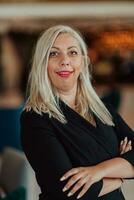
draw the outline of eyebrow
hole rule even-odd
[[[68,49],[75,48],[79,49],[78,48],[77,46],[71,46],[69,47],[68,48]],[[55,46],[51,47],[59,50],[60,48]]]

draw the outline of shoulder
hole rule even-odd
[[[112,116],[114,116],[117,112],[114,107],[113,107],[111,103],[108,102],[103,99],[101,99],[101,100],[105,106]]]
[[[111,115],[112,119],[116,126],[117,119],[120,117],[120,113],[119,115],[118,111],[116,111],[116,109],[112,106],[113,105],[109,103],[104,101],[105,100],[102,101],[104,105]]]
[[[119,112],[109,103],[103,101],[103,102],[105,106],[108,110],[112,117],[112,119],[115,125],[115,127],[123,127],[127,125],[125,121]]]
[[[48,113],[45,113],[39,114],[32,109],[29,111],[27,111],[26,109],[22,111],[20,117],[20,121],[21,125],[27,125],[28,123],[29,127],[31,124],[33,127],[37,125],[48,123],[50,120]]]

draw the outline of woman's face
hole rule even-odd
[[[68,33],[61,33],[56,39],[50,51],[50,53],[48,63],[48,74],[50,79],[52,83],[57,89],[58,90],[68,91],[72,89],[73,87],[77,86],[77,81],[80,73],[82,69],[82,55],[80,47],[78,41]]]

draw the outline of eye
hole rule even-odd
[[[74,56],[78,55],[78,52],[76,50],[72,50],[68,53],[72,56]]]
[[[59,52],[55,51],[51,51],[49,55],[49,57],[55,57],[59,55]]]

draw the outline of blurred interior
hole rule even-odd
[[[28,171],[27,177],[24,182],[24,177],[18,182],[18,186],[26,186],[27,196],[22,189],[23,196],[20,200],[26,199],[31,200],[37,199],[37,197],[39,190],[34,178],[34,174],[23,157],[23,153],[20,142],[19,127],[19,117],[24,105],[26,98],[26,88],[28,76],[31,67],[32,57],[37,39],[41,33],[49,27],[58,24],[70,25],[79,30],[83,35],[88,47],[88,52],[91,62],[90,66],[89,66],[93,76],[92,81],[95,88],[100,97],[111,103],[122,116],[130,127],[134,130],[134,122],[133,118],[134,112],[134,31],[134,4],[133,0],[129,1],[97,1],[68,0],[64,1],[60,0],[45,0],[47,1],[39,0],[20,1],[10,0],[0,0],[0,134],[1,138],[0,142],[1,164],[2,178],[0,177],[0,185],[3,184],[1,180],[4,182],[5,192],[10,194],[17,189],[17,184],[13,189],[12,182],[8,185],[9,180],[3,176],[3,165],[7,167],[4,163],[4,159],[12,155],[17,161],[21,162],[21,168],[20,173],[27,171],[23,169],[24,165],[28,166]],[[126,181],[123,186],[124,193],[127,200],[133,200],[133,192],[132,188],[134,184],[132,179],[129,183]],[[31,185],[31,181],[36,183]],[[15,154],[11,148],[14,148]]]

